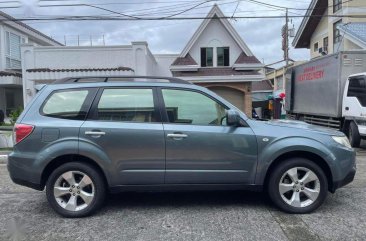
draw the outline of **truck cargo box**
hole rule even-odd
[[[342,116],[342,104],[343,92],[345,85],[348,76],[355,73],[366,71],[366,51],[346,51],[314,59],[306,63],[290,68],[286,74],[286,99],[285,108],[288,113],[293,114],[299,114],[325,116],[338,118]]]

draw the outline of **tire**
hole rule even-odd
[[[352,147],[359,147],[361,142],[361,137],[359,133],[357,125],[352,121],[349,126],[348,135],[350,143]]]
[[[54,170],[48,179],[46,185],[46,193],[48,201],[52,208],[59,214],[68,218],[75,218],[84,217],[90,215],[99,209],[102,205],[104,201],[106,193],[106,185],[100,172],[96,170],[93,166],[84,163],[76,162],[71,162],[63,165]]]
[[[276,206],[285,212],[299,214],[309,213],[317,209],[324,201],[328,192],[328,180],[322,169],[316,164],[308,159],[300,158],[291,158],[277,165],[269,176],[267,187],[268,187],[268,193],[271,199]],[[311,178],[304,180],[309,180],[314,179],[314,174],[317,180],[309,182],[301,182],[305,176],[307,172]],[[297,176],[298,180],[297,185],[287,172],[291,171],[292,176]],[[300,202],[297,201],[291,202],[295,196],[300,198]],[[312,199],[311,199],[305,194],[313,192]],[[281,195],[281,190],[289,190],[282,193]],[[297,175],[292,175],[296,172],[293,170],[297,170]],[[316,191],[319,192],[315,198]],[[280,190],[280,183],[282,187]]]

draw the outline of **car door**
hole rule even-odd
[[[93,104],[92,111],[89,118],[85,121],[80,130],[80,139],[93,144],[93,149],[103,152],[108,160],[104,160],[109,163],[109,171],[113,185],[146,184],[160,184],[164,183],[165,164],[165,144],[163,128],[161,121],[160,114],[156,107],[156,100],[154,88],[139,88],[130,87],[126,88],[108,88],[100,89],[96,98]]]
[[[211,97],[203,93],[186,89],[163,88],[159,91],[163,109],[164,127],[166,147],[166,170],[165,183],[171,184],[249,184],[254,182],[257,159],[257,144],[255,136],[250,127],[235,127],[226,125],[226,111],[228,107]]]

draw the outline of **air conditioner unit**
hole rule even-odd
[[[327,55],[328,53],[328,47],[326,46],[324,47],[322,47],[318,49],[318,52],[323,55]]]

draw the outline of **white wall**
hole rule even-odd
[[[154,55],[155,58],[157,62],[156,71],[155,70],[156,75],[168,77],[172,77],[172,72],[170,71],[170,67],[171,65],[178,56],[179,58],[179,54],[164,54],[160,55]]]
[[[208,24],[189,52],[195,61],[201,66],[200,59],[200,47],[230,47],[230,66],[232,66],[241,53],[241,49],[221,22],[217,19],[212,19]],[[214,57],[214,67],[216,60]]]
[[[132,46],[119,46],[99,47],[93,46],[95,47],[34,47],[34,68],[66,69],[77,68],[104,68],[127,67],[134,68],[133,61],[132,50]]]

